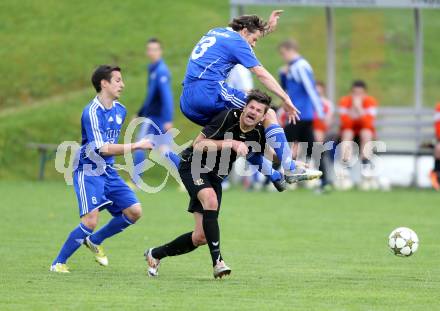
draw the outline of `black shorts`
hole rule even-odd
[[[313,121],[297,121],[297,123],[296,124],[290,123],[285,126],[284,129],[287,141],[290,142],[308,142],[313,144],[314,140]]]
[[[218,208],[218,212],[220,209],[222,194],[222,178],[211,172],[205,173],[200,173],[200,178],[194,179],[191,173],[191,163],[189,162],[181,161],[179,168],[179,173],[183,183],[190,197],[190,200],[188,208],[188,212],[192,213],[197,212],[203,214],[203,207],[201,203],[197,197],[198,192],[206,188],[213,188],[217,196]]]

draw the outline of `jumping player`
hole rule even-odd
[[[121,232],[140,218],[142,213],[141,205],[133,192],[125,183],[113,167],[115,155],[122,155],[128,151],[153,149],[151,143],[144,139],[132,144],[118,144],[118,139],[126,114],[126,108],[117,101],[124,87],[120,68],[107,65],[102,65],[97,68],[90,79],[98,95],[84,108],[81,119],[82,143],[79,153],[78,166],[73,173],[73,180],[78,202],[79,212],[81,220],[78,226],[71,232],[51,266],[49,271],[64,273],[68,273],[67,260],[83,243],[90,249],[98,263],[104,266],[108,266],[108,260],[101,245],[104,240]],[[99,211],[105,208],[114,216],[111,220],[97,232],[93,233],[98,223]]]
[[[190,201],[188,211],[194,214],[195,225],[194,230],[180,236],[170,242],[158,247],[151,248],[145,252],[146,259],[148,263],[148,276],[157,276],[160,262],[164,257],[181,255],[192,251],[201,245],[208,244],[213,266],[213,274],[215,278],[230,274],[231,270],[224,262],[220,250],[220,232],[218,222],[218,216],[221,202],[222,192],[221,182],[229,173],[233,163],[238,157],[246,157],[249,162],[264,170],[263,154],[266,142],[264,128],[261,123],[267,115],[271,99],[267,94],[257,90],[253,90],[248,94],[244,109],[223,110],[207,123],[195,140],[192,146],[181,153],[182,160],[179,169],[180,176],[190,196]],[[278,171],[270,169],[267,174],[279,191],[284,191],[286,182]]]
[[[283,11],[273,11],[267,24],[257,15],[246,15],[234,18],[227,28],[215,28],[207,32],[196,45],[190,56],[183,84],[183,89],[180,101],[180,109],[186,117],[195,123],[204,126],[215,116],[220,112],[230,109],[243,109],[246,103],[246,94],[227,85],[225,81],[230,71],[236,64],[240,64],[249,69],[259,80],[264,86],[282,100],[284,110],[287,112],[289,122],[296,122],[299,118],[299,112],[293,104],[290,98],[274,78],[262,65],[256,57],[252,48],[256,46],[257,41],[263,36],[275,30],[278,19]],[[268,143],[274,150],[284,169],[288,183],[295,182],[301,179],[308,179],[311,172],[304,169],[295,169],[295,163],[292,159],[290,148],[283,130],[278,123],[276,113],[270,108],[263,121],[266,139]]]

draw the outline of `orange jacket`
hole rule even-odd
[[[341,129],[353,129],[356,123],[360,124],[361,128],[368,128],[374,131],[374,124],[375,118],[377,114],[377,108],[378,104],[375,98],[371,96],[365,96],[362,102],[361,107],[361,111],[356,111],[353,107],[353,101],[352,96],[345,96],[340,99],[339,106]]]

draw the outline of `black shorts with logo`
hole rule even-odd
[[[217,196],[218,210],[220,209],[222,194],[222,180],[219,176],[214,173],[210,172],[206,173],[200,173],[200,176],[194,176],[197,178],[193,178],[191,171],[191,162],[181,161],[179,168],[179,173],[183,183],[190,197],[190,200],[188,208],[188,212],[192,213],[196,212],[203,213],[203,207],[201,203],[197,197],[198,192],[206,188],[213,188]]]

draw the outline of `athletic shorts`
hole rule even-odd
[[[82,169],[78,169],[73,172],[73,183],[77,197],[80,217],[81,217],[91,212],[96,209],[106,209],[114,216],[121,214],[123,210],[139,202],[135,194],[113,168],[108,166],[106,169],[104,174],[97,176],[88,176]]]
[[[205,126],[211,119],[221,111],[228,109],[242,109],[246,104],[246,94],[243,92],[230,87],[223,81],[217,82],[213,81],[199,80],[196,81],[185,83],[180,100],[180,107],[183,114],[193,122],[201,126]]]
[[[307,142],[312,143],[314,142],[313,121],[297,121],[296,124],[290,123],[287,124],[284,128],[285,133],[287,141],[290,142]]]
[[[190,200],[188,208],[188,212],[192,213],[196,212],[203,213],[203,207],[201,203],[197,197],[198,192],[206,188],[210,188],[214,189],[217,197],[218,207],[218,211],[220,210],[222,194],[222,179],[214,173],[210,172],[206,173],[201,173],[195,180],[191,173],[191,166],[190,162],[181,161],[179,168],[179,173],[183,183],[190,197]]]

